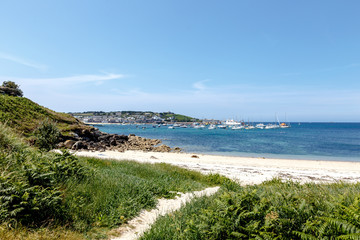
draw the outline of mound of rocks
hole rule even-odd
[[[65,148],[75,150],[80,150],[101,151],[110,150],[124,152],[122,151],[131,150],[151,151],[155,152],[172,152],[170,151],[181,152],[180,148],[176,148],[172,149],[168,146],[164,145],[160,145],[162,140],[154,139],[149,139],[140,137],[133,134],[127,135],[121,135],[104,133],[95,128],[88,128],[86,129],[78,130],[77,132],[73,132],[72,136],[63,136],[59,144],[58,143],[58,148]]]

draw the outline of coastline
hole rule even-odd
[[[253,184],[258,184],[264,181],[277,177],[285,180],[289,179],[303,183],[309,182],[322,183],[326,183],[339,181],[350,182],[360,182],[360,162],[333,161],[315,160],[304,160],[282,159],[255,157],[243,157],[215,155],[184,153],[154,152],[132,151],[119,152],[111,151],[98,152],[82,151],[77,151],[76,155],[118,160],[131,160],[149,163],[167,163],[208,174],[211,173],[217,173],[230,178],[244,185]]]

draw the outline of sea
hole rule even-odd
[[[168,126],[153,127],[153,125],[93,125],[101,131],[113,134],[134,134],[142,137],[162,140],[162,143],[172,147],[179,147],[185,152],[192,153],[233,156],[274,158],[287,159],[318,160],[339,161],[347,161],[360,162],[360,123],[317,123],[290,123],[291,128],[237,130],[225,129],[218,129],[210,130],[207,128],[202,129],[188,128],[181,128],[169,129]]]

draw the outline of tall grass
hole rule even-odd
[[[33,134],[32,133],[39,125],[44,119],[48,119],[54,122],[58,122],[57,126],[63,134],[70,131],[81,128],[86,128],[86,126],[80,124],[80,122],[69,114],[62,113],[58,113],[46,108],[41,106],[30,100],[24,97],[19,97],[3,95],[0,94],[0,122],[5,123],[13,129],[22,134],[28,137]]]
[[[23,226],[11,227],[9,223],[0,224],[0,239],[5,240],[58,240],[80,240],[84,239],[83,234],[76,232],[70,230],[64,227],[58,226],[53,228],[47,227],[42,227],[34,229],[35,228],[28,228]]]
[[[66,186],[65,201],[67,208],[75,220],[75,227],[80,230],[86,230],[93,226],[102,227],[112,227],[123,223],[138,214],[141,209],[148,208],[153,208],[156,204],[156,199],[162,197],[171,197],[175,196],[177,192],[184,192],[202,189],[212,184],[208,177],[196,172],[183,169],[165,164],[146,164],[129,161],[106,161],[93,158],[81,158],[86,164],[97,170],[92,178],[80,183],[68,182]]]
[[[4,223],[1,227],[0,236],[8,236],[5,238],[15,238],[24,234],[29,231],[30,237],[38,233],[30,229],[42,231],[56,232],[59,226],[67,226],[63,231],[74,231],[75,235],[82,233],[89,239],[106,238],[105,232],[111,228],[121,224],[138,214],[142,209],[154,207],[158,197],[174,197],[177,192],[184,192],[202,189],[210,185],[214,185],[218,179],[213,177],[205,176],[197,172],[183,169],[165,164],[144,164],[128,161],[106,161],[93,158],[78,158],[67,152],[60,154],[40,151],[25,144],[23,140],[4,125],[0,123],[0,223]],[[14,236],[9,232],[14,232]]]
[[[335,183],[331,184],[301,184],[289,181],[285,182],[276,179],[259,185],[243,187],[236,189],[226,189],[211,198],[204,198],[194,202],[177,213],[161,218],[141,239],[167,239],[170,235],[172,239],[360,239],[360,206],[359,202],[360,184]]]

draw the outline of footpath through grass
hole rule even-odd
[[[68,182],[66,186],[65,199],[66,204],[72,219],[75,219],[74,226],[77,230],[86,232],[92,229],[105,227],[106,229],[117,226],[136,216],[143,209],[155,208],[157,202],[157,198],[165,197],[166,198],[174,197],[177,192],[188,192],[203,189],[212,184],[211,179],[197,172],[183,169],[165,164],[147,164],[130,161],[120,161],[102,160],[94,158],[81,158],[85,165],[89,166],[96,171],[93,177],[79,183],[73,182]]]
[[[217,194],[208,198],[202,198],[194,201],[175,213],[160,218],[144,236],[141,240],[152,239],[270,239],[360,239],[360,184],[335,183],[331,184],[301,184],[289,181],[283,182],[277,179],[258,185],[242,187],[232,184],[224,188]]]
[[[106,238],[106,232],[135,216],[143,209],[154,208],[158,197],[174,197],[177,192],[185,192],[198,190],[217,184],[213,178],[196,172],[165,164],[146,164],[128,161],[121,162],[91,158],[78,158],[66,152],[62,154],[43,152],[29,146],[9,128],[0,123],[0,239],[97,239]]]

